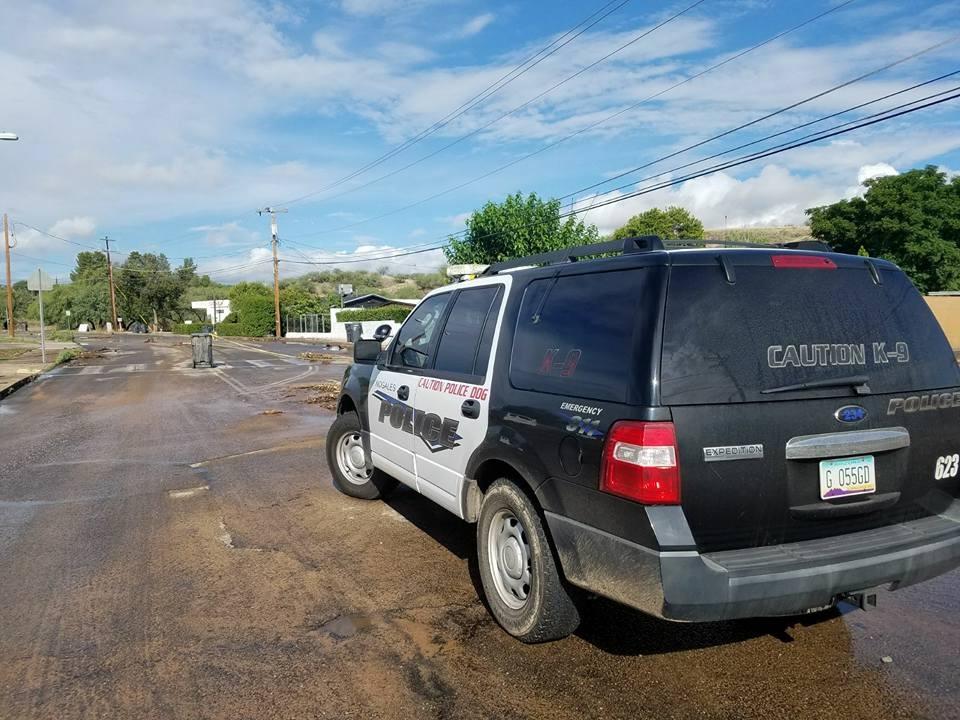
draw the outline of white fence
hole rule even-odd
[[[287,329],[286,338],[302,338],[336,340],[343,341],[347,340],[346,323],[337,320],[338,313],[352,308],[331,308],[329,319],[324,315],[313,314],[287,317]],[[376,329],[383,325],[390,325],[392,336],[401,324],[393,321],[385,320],[376,320],[360,322],[362,329],[362,338],[372,338]]]

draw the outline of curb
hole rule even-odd
[[[13,393],[37,379],[45,371],[41,371],[28,375],[0,390],[0,401],[1,401]]]

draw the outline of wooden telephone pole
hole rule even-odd
[[[112,327],[114,332],[120,331],[119,330],[117,318],[117,313],[115,297],[114,280],[112,270],[112,266],[109,243],[111,242],[107,236],[103,238],[106,248],[106,254],[108,262],[108,272],[112,314]]]
[[[276,215],[279,213],[286,213],[288,209],[282,209],[267,207],[257,211],[261,216],[265,213],[269,214],[271,219],[271,228],[273,259],[274,281],[275,338],[281,338],[281,323],[279,293],[279,272],[278,247],[279,243],[278,234],[278,227]]]
[[[15,332],[14,323],[13,290],[12,292],[10,251],[8,221],[7,213],[3,214],[3,228],[6,268],[6,300],[8,333],[10,337],[14,337]]]

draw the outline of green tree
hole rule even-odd
[[[867,190],[863,196],[807,210],[812,235],[831,244],[837,251],[856,254],[862,250],[874,257],[880,257],[897,263],[909,276],[921,292],[960,289],[960,177],[948,182],[945,174],[932,165],[898,175],[875,178],[866,182]]]
[[[451,237],[444,252],[450,264],[475,263],[490,263],[595,242],[599,239],[596,227],[587,225],[573,217],[562,220],[560,216],[560,200],[544,201],[532,192],[525,199],[520,192],[509,196],[501,203],[488,202],[466,220],[466,234],[463,238]]]
[[[612,235],[613,239],[619,239],[647,235],[656,235],[666,239],[703,239],[705,235],[702,222],[685,209],[677,206],[670,206],[664,210],[653,208],[630,218],[626,224],[616,230]]]

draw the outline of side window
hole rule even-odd
[[[493,285],[486,287],[464,290],[460,292],[451,309],[437,350],[434,370],[469,375],[483,375],[486,369],[492,338],[492,329],[495,325],[496,311],[499,307],[500,285]],[[479,352],[481,341],[487,334],[487,326],[491,326],[490,339],[486,347],[486,356],[481,359]]]
[[[563,276],[532,281],[525,290],[518,316],[510,368],[510,382],[517,388],[602,400],[624,402],[633,374],[634,354],[634,330],[637,325],[637,309],[642,295],[645,275],[643,268],[594,274]]]
[[[413,368],[422,368],[428,366],[439,321],[450,299],[449,292],[427,298],[414,310],[401,327],[396,339],[390,364],[394,366]]]

